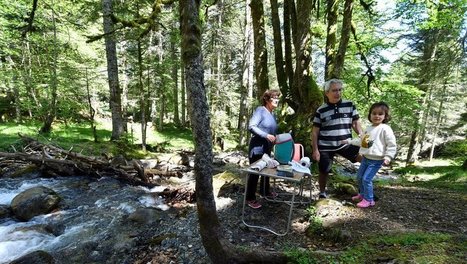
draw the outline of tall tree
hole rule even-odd
[[[271,6],[271,15],[272,19],[271,19],[273,30],[274,49],[274,53],[276,73],[277,78],[280,89],[284,94],[288,94],[289,89],[287,81],[287,76],[285,73],[285,63],[282,48],[282,39],[281,34],[279,13],[278,2],[277,0],[270,0]]]
[[[182,56],[185,68],[186,85],[188,93],[189,100],[192,106],[191,117],[191,123],[195,145],[195,164],[194,169],[196,181],[196,197],[200,228],[200,232],[203,244],[213,263],[283,263],[287,260],[284,254],[266,253],[253,253],[250,251],[236,249],[225,237],[217,215],[216,207],[213,194],[212,177],[212,158],[213,160],[209,112],[204,81],[203,59],[201,49],[201,27],[199,17],[199,10],[200,0],[180,0],[180,12],[182,43]]]
[[[49,133],[51,130],[53,122],[56,116],[57,106],[57,89],[58,84],[57,75],[57,66],[58,52],[57,47],[58,43],[57,36],[57,29],[56,25],[54,4],[52,0],[52,18],[53,36],[52,59],[52,64],[50,67],[51,76],[50,85],[50,103],[48,107],[44,117],[43,124],[40,130],[41,133]]]
[[[254,43],[253,43],[251,14],[249,4],[251,0],[246,0],[244,20],[244,27],[242,51],[241,79],[240,98],[239,115],[237,128],[239,131],[239,140],[238,142],[240,146],[246,145],[248,139],[246,131],[247,131],[249,110],[251,105],[250,98],[252,98],[253,88],[253,69],[254,63],[252,53],[254,49]]]
[[[314,113],[316,108],[322,103],[322,96],[314,77],[311,63],[312,49],[312,37],[310,29],[314,1],[298,0],[286,0],[284,4],[284,43],[285,51],[285,73],[289,82],[288,88],[285,84],[279,85],[288,105],[294,110],[294,114],[286,117],[284,122],[287,127],[281,128],[286,131],[292,130],[296,141],[301,143],[305,146],[311,146],[310,140],[311,128],[311,117]],[[276,52],[278,59],[281,52],[281,46],[274,45],[274,49],[280,49]],[[275,71],[282,74],[282,70],[279,69]],[[276,39],[279,35],[275,32]],[[277,25],[272,29],[278,28]],[[276,69],[278,68],[276,61]],[[293,50],[294,54],[291,54]]]
[[[102,0],[103,18],[103,25],[105,37],[105,46],[107,62],[107,67],[108,79],[110,94],[110,107],[112,115],[112,131],[111,140],[117,140],[124,134],[124,123],[122,114],[121,91],[119,83],[117,57],[116,44],[114,30],[114,23],[112,19],[113,11],[112,0]]]
[[[265,29],[263,0],[251,0],[250,4],[251,10],[253,28],[254,44],[254,59],[255,65],[254,70],[257,88],[257,92],[256,97],[259,99],[265,91],[269,88],[268,65],[268,57],[266,43],[266,33]]]

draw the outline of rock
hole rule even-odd
[[[316,202],[315,206],[319,211],[319,208],[330,207],[332,208],[337,207],[341,207],[342,205],[339,201],[332,199],[320,199]]]
[[[138,208],[137,210],[128,216],[128,220],[141,224],[152,224],[160,220],[161,218],[160,211],[150,208]]]
[[[55,263],[55,261],[53,257],[48,253],[44,251],[38,250],[40,251],[35,251],[26,255],[23,256],[9,263],[12,264],[50,264]]]
[[[111,160],[110,164],[113,166],[127,166],[128,164],[127,160],[122,156],[124,155],[119,155],[115,157]]]
[[[142,165],[144,169],[151,169],[155,168],[158,164],[158,161],[155,159],[147,159],[145,160],[141,160]]]
[[[0,219],[5,218],[11,216],[11,211],[9,206],[5,205],[0,205]]]
[[[357,194],[358,192],[357,188],[353,185],[348,183],[336,183],[334,187],[335,189],[335,193],[345,195],[350,195],[352,196]]]
[[[58,207],[61,197],[53,190],[43,186],[37,186],[39,187],[34,187],[23,192],[14,197],[11,203],[11,208],[15,216],[19,219],[23,221],[27,221],[35,216],[49,213]]]
[[[244,188],[244,187],[237,183],[228,182],[226,183],[220,187],[217,197],[228,197],[231,195],[233,195],[243,190]]]
[[[39,170],[39,169],[36,165],[32,164],[26,166],[14,171],[9,177],[13,178],[20,177],[24,177],[22,176],[33,174],[38,172]]]

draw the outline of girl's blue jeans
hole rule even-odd
[[[383,164],[384,160],[373,160],[363,157],[359,169],[357,173],[357,181],[359,188],[359,193],[363,196],[365,200],[369,201],[373,201],[374,197],[373,192],[373,179],[376,174]]]

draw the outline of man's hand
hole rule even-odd
[[[320,159],[320,155],[319,151],[315,150],[312,152],[312,156],[313,160],[317,161],[318,163]]]

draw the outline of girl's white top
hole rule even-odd
[[[389,125],[385,124],[380,124],[377,126],[368,126],[361,137],[350,140],[349,144],[360,146],[360,154],[369,159],[376,160],[380,160],[385,159],[390,160],[394,159],[397,150],[396,139],[393,131]]]

